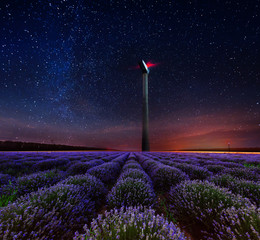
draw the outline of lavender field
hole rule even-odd
[[[50,152],[27,152],[23,153],[9,152],[1,152],[0,157],[0,239],[49,239],[123,239],[127,240],[136,239],[159,239],[197,239],[244,240],[251,239],[256,240],[260,239],[260,155],[254,154],[198,153],[170,152]]]

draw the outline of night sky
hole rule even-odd
[[[187,148],[224,148],[230,141],[231,147],[260,147],[260,38],[260,1],[175,1],[107,0],[99,1],[73,0],[33,0],[1,0],[0,7],[0,140],[63,144],[111,148],[123,150],[140,150],[142,132],[142,71],[136,68],[140,59],[159,64],[150,69],[149,84],[150,142],[152,150],[165,150]]]

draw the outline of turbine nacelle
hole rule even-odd
[[[145,62],[143,61],[145,60],[141,60],[139,63],[139,65],[143,74],[145,73],[149,74],[149,70]]]

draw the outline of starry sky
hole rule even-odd
[[[220,1],[186,1],[102,0],[91,1],[81,0],[1,0],[0,5],[0,140],[6,140],[113,148],[123,150],[140,150],[142,130],[142,73],[136,66],[141,59],[158,65],[150,68],[149,81],[149,98],[150,138],[151,150],[165,150],[191,148],[224,148],[230,141],[231,147],[260,147],[260,18],[259,13],[260,1]]]

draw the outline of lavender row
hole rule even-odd
[[[129,159],[124,166],[122,171],[116,183],[112,189],[107,196],[107,200],[109,207],[114,208],[112,207],[133,206],[142,205],[149,206],[153,206],[155,203],[155,194],[152,186],[152,182],[150,178],[144,171],[141,167],[139,163],[132,159],[135,157],[131,154]]]
[[[82,228],[85,223],[90,221],[96,214],[96,210],[101,204],[101,199],[104,199],[107,191],[102,181],[95,177],[88,174],[82,175],[70,176],[58,184],[48,188],[42,188],[35,192],[29,193],[18,199],[13,203],[5,207],[0,210],[0,237],[4,239],[66,239],[71,238],[73,234],[77,229]],[[127,153],[116,159],[112,160],[111,164],[117,165],[121,166],[127,157]],[[40,184],[38,173],[38,176],[30,176],[36,180],[30,183]],[[42,175],[46,173],[45,171]]]
[[[126,153],[121,155],[107,163],[94,167],[88,170],[87,173],[94,176],[98,178],[103,182],[107,184],[109,183],[112,184],[115,182],[119,175],[122,167],[124,164],[129,154],[130,153]]]
[[[187,180],[189,179],[188,175],[183,172],[180,170],[174,167],[163,164],[160,162],[152,159],[141,154],[136,154],[140,163],[145,171],[146,171],[151,178],[154,184],[155,189],[161,191],[165,192],[169,191],[170,187],[175,185],[181,182],[182,181]]]
[[[72,154],[62,152],[64,153],[37,153],[39,154],[33,153],[21,153],[17,154],[9,153],[5,153],[0,155],[0,173],[4,174],[8,174],[16,177],[32,173],[39,171],[49,170],[54,168],[58,168],[61,170],[65,170],[72,164],[79,162],[87,162],[93,160],[102,159],[106,162],[118,156],[118,153],[112,153],[112,155],[107,153],[101,153],[97,156],[93,153],[76,153]]]
[[[135,207],[129,206],[131,207],[122,207],[118,210],[116,208],[109,211],[105,211],[104,215],[100,214],[97,219],[93,219],[93,220],[89,229],[86,224],[84,227],[85,234],[79,234],[77,231],[75,234],[74,240],[97,240],[104,239],[102,240],[121,239],[152,239],[183,240],[187,239],[185,236],[177,226],[171,222],[170,222],[161,215],[157,215],[153,209],[149,208],[145,208],[141,206]]]
[[[78,229],[83,227],[84,223],[89,222],[96,212],[96,204],[89,195],[89,191],[91,188],[93,193],[98,192],[93,190],[97,186],[102,189],[102,182],[93,177],[82,176],[75,179],[69,179],[70,182],[76,181],[76,184],[59,183],[51,187],[39,189],[38,191],[23,196],[13,203],[8,205],[0,210],[0,239],[65,239],[72,238],[74,232]],[[84,177],[87,184],[83,183]]]
[[[169,195],[170,210],[179,221],[196,229],[201,231],[206,239],[240,239],[238,240],[247,239],[255,240],[259,239],[260,233],[259,229],[260,219],[260,210],[246,198],[241,197],[240,195],[234,194],[227,189],[216,186],[215,184],[207,181],[202,181],[195,180],[191,181],[185,181],[176,186],[171,188]]]
[[[172,223],[167,221],[163,216],[156,215],[154,210],[150,209],[155,203],[156,196],[154,192],[151,178],[146,173],[141,166],[135,159],[135,156],[131,153],[126,163],[123,167],[122,171],[116,183],[107,196],[107,203],[110,208],[116,207],[108,212],[106,211],[104,215],[100,214],[96,220],[94,218],[89,229],[87,225],[84,226],[85,233],[83,235],[76,232],[74,238],[79,240],[88,239],[96,240],[101,239],[165,239],[180,240],[187,239],[177,226]],[[150,208],[144,208],[143,206],[149,206]]]
[[[249,166],[256,167],[260,167],[260,158],[259,154],[226,154],[220,153],[222,154],[214,153],[203,153],[203,155],[200,153],[149,153],[149,156],[153,156],[159,158],[157,159],[171,160],[176,162],[198,164],[202,166],[204,165],[211,164],[215,164],[217,163],[225,165],[227,167],[245,167]]]
[[[221,188],[207,181],[192,181],[188,180],[172,186],[169,195],[170,208],[175,217],[183,224],[194,225],[195,223],[197,229],[204,231],[204,236],[208,239],[259,239],[260,210],[256,207],[259,206],[259,182],[254,182],[259,180],[259,176],[252,169],[242,168],[221,168],[219,172],[231,174],[225,175],[218,174],[213,177],[212,174],[205,174],[203,167],[199,167],[199,164],[185,163],[180,161],[176,161],[157,156],[151,156],[152,154],[139,155],[140,161],[152,176],[158,168],[163,168],[163,163],[173,167],[178,167],[187,173],[190,178],[204,179],[207,178],[219,185],[224,185],[233,191],[231,192],[226,188]],[[230,180],[225,182],[225,176]],[[244,180],[242,179],[248,179],[253,181]],[[197,170],[197,177],[195,174]],[[236,216],[237,220],[233,218]],[[236,194],[241,194],[241,196]]]
[[[103,170],[106,169],[107,175],[102,174],[103,180],[105,176],[115,176],[115,171],[120,174],[120,166],[119,166],[123,159],[125,159],[126,155],[122,155],[117,158],[110,163],[105,163],[101,160],[92,160],[87,163],[83,163],[79,164],[79,163],[71,165],[66,172],[55,170],[57,169],[46,171],[40,172],[32,174],[17,178],[17,179],[7,177],[10,175],[0,175],[1,179],[3,179],[4,184],[0,186],[0,207],[6,206],[9,203],[15,201],[19,197],[27,193],[33,192],[37,190],[42,187],[48,187],[53,185],[69,176],[79,174],[83,174],[96,166],[104,164],[102,167]],[[94,171],[88,171],[94,175],[93,172],[97,173],[97,168],[95,168]],[[111,175],[111,168],[115,168],[115,170]],[[111,180],[111,177],[106,180]],[[110,167],[109,169],[108,164]]]
[[[107,163],[94,167],[95,171],[90,174],[71,176],[55,185],[48,188],[42,188],[35,192],[30,193],[23,196],[18,199],[13,203],[5,207],[0,210],[0,236],[4,239],[65,239],[72,238],[74,232],[78,229],[82,228],[84,224],[89,222],[92,218],[96,216],[96,211],[101,205],[102,201],[107,193],[107,189],[102,181],[109,180],[110,182],[118,171],[118,174],[128,155],[126,153]],[[106,178],[110,175],[110,179]],[[92,175],[99,175],[96,177]]]
[[[0,207],[4,207],[5,206],[9,203],[14,201],[21,196],[31,192],[37,191],[39,188],[44,187],[48,187],[53,185],[65,178],[65,176],[64,172],[55,170],[51,170],[47,171],[39,172],[38,173],[27,175],[26,176],[15,179],[9,180],[9,184],[1,185],[0,188]]]
[[[69,166],[66,170],[66,172],[63,171],[65,175],[72,175],[83,174],[89,169],[93,167],[104,163],[104,161],[100,160],[90,160],[87,162],[77,162],[73,164],[69,165]],[[52,160],[44,160],[46,161],[41,161],[33,165],[36,165],[36,167],[32,166],[31,167],[33,172],[39,172],[43,171],[38,169],[37,170],[37,166],[41,166],[40,169],[47,170],[44,172],[60,171],[58,167],[56,167],[63,164],[61,163],[65,163],[65,165],[67,165],[67,161]],[[19,181],[19,179],[29,178],[34,176],[37,178],[35,174],[35,173],[31,174],[28,174],[21,177],[17,177],[17,178],[8,174],[0,174],[0,186],[6,184],[10,181],[14,183]],[[50,170],[47,169],[52,169]]]
[[[210,159],[210,155],[154,153],[144,154],[136,154],[141,165],[137,162],[134,154],[124,154],[114,153],[110,155],[100,155],[85,157],[72,155],[64,161],[64,157],[54,156],[55,159],[64,163],[37,173],[17,178],[15,174],[0,174],[0,191],[4,191],[2,186],[8,186],[12,191],[9,196],[14,197],[22,196],[15,202],[0,210],[0,238],[7,239],[64,239],[71,238],[73,232],[82,228],[84,223],[90,222],[103,202],[107,192],[106,186],[111,186],[119,178],[114,187],[120,182],[126,183],[117,187],[119,191],[115,191],[111,198],[115,203],[110,204],[111,208],[115,206],[143,205],[150,206],[155,205],[155,200],[151,201],[148,199],[155,199],[153,187],[158,190],[169,191],[171,210],[180,221],[187,221],[187,225],[198,221],[203,228],[207,239],[259,239],[260,220],[259,209],[259,177],[258,158],[252,158],[247,161],[241,157],[233,160],[230,156],[221,159],[216,156]],[[12,164],[30,166],[39,163],[39,159],[22,160],[15,156],[12,160]],[[106,224],[111,227],[113,223],[104,216],[96,226],[102,227]],[[128,220],[120,226],[129,230],[131,235],[131,226]],[[118,217],[119,221],[123,220],[124,213],[128,211],[124,208]],[[207,179],[212,182],[204,181],[189,181],[195,179]],[[124,231],[115,235],[123,238]],[[70,205],[74,207],[68,207],[69,217],[64,209]],[[46,162],[43,166],[51,159],[46,158],[40,161]],[[15,182],[19,187],[11,189]],[[144,231],[148,229],[144,227],[137,230]],[[72,223],[65,223],[69,218]],[[62,231],[60,224],[65,226]],[[2,164],[9,163],[3,160]],[[107,196],[108,201],[111,191]],[[87,206],[82,206],[83,201]],[[94,164],[89,168],[90,163]],[[191,219],[186,218],[187,214]],[[150,236],[148,232],[146,236]]]
[[[227,188],[232,192],[236,194],[239,194],[244,197],[247,198],[258,207],[260,207],[260,181],[257,182],[248,180],[242,180],[238,178],[232,176],[228,174],[225,174],[221,175],[217,175],[208,179],[210,181],[219,186]]]
[[[157,158],[152,154],[147,154],[147,156],[169,166],[175,167],[180,169],[189,175],[190,179],[196,179],[203,180],[208,178],[212,175],[219,174],[228,174],[232,176],[236,177],[242,180],[259,181],[260,179],[260,168],[254,166],[249,168],[242,165],[243,164],[238,164],[230,162],[225,162],[221,163],[217,161],[209,160],[209,161],[194,159],[195,158],[181,160],[168,158],[158,157],[159,154],[157,154]],[[254,161],[256,162],[256,158]],[[203,165],[202,162],[200,162],[203,161]]]

